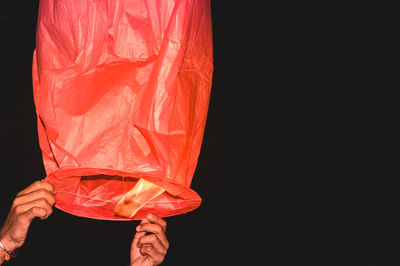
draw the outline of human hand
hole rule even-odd
[[[55,203],[55,189],[53,185],[44,181],[37,181],[19,193],[18,193],[12,204],[9,214],[0,232],[0,240],[4,246],[9,251],[13,251],[22,246],[25,241],[30,224],[35,217],[38,217],[43,220],[48,218],[52,212],[52,207]]]
[[[169,247],[169,243],[166,237],[166,228],[167,224],[166,221],[154,214],[149,214],[146,218],[141,221],[140,225],[137,226],[136,231],[137,231],[133,239],[131,246],[131,266],[153,266],[161,264],[164,260],[166,254]]]

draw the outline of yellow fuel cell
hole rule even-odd
[[[132,218],[137,212],[140,209],[144,206],[150,201],[165,191],[165,189],[159,186],[145,180],[141,178],[133,188],[125,194],[121,200],[119,201],[114,210],[115,215],[128,218]]]

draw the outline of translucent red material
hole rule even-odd
[[[213,67],[212,58],[212,36],[209,0],[82,0],[78,1],[56,0],[40,0],[33,66],[34,99],[37,113],[39,141],[47,175],[46,180],[55,185],[57,192],[57,207],[74,215],[98,219],[119,220],[128,219],[114,215],[115,206],[127,192],[133,188],[140,177],[166,190],[141,208],[132,219],[142,219],[149,211],[164,217],[188,212],[198,207],[201,202],[200,196],[190,188],[201,146],[208,108]]]

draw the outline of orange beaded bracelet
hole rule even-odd
[[[16,255],[17,254],[13,251],[11,252],[7,250],[1,242],[0,240],[0,252],[4,258],[5,261],[9,261],[11,257],[15,257]]]
[[[9,261],[10,259],[10,255],[2,249],[0,249],[0,252],[3,257],[5,261]]]

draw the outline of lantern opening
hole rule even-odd
[[[151,176],[144,176],[140,174],[136,174],[107,169],[60,169],[47,177],[46,180],[56,186],[56,207],[71,214],[84,217],[107,220],[137,220],[145,218],[148,213],[151,212],[164,217],[188,212],[198,207],[201,203],[201,199],[199,195],[188,187],[177,184],[169,180]],[[146,198],[139,199],[140,207],[133,217],[122,217],[114,213],[115,209],[124,196],[131,191],[135,191],[139,182],[145,183],[149,190]],[[76,175],[80,172],[83,175]]]

